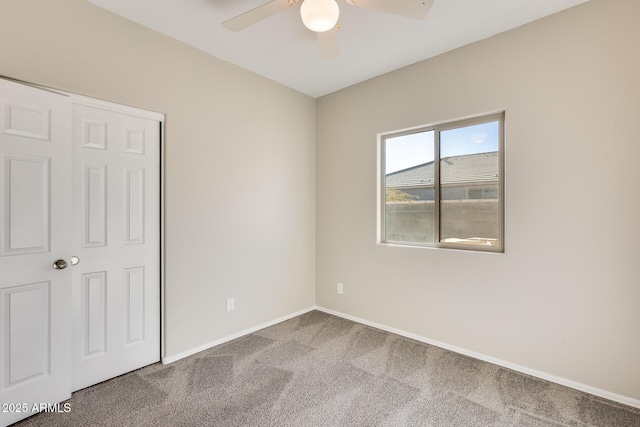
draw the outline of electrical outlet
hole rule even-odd
[[[235,302],[234,298],[230,298],[228,299],[227,300],[227,312],[233,312],[235,309]]]
[[[338,282],[337,285],[337,293],[339,294],[343,294],[344,292],[344,287],[343,283]]]

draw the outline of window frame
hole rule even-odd
[[[505,110],[464,119],[455,120],[404,130],[378,134],[378,224],[377,243],[390,246],[403,246],[423,248],[449,249],[479,252],[505,253],[505,247],[505,142]],[[499,173],[498,188],[498,233],[499,245],[493,246],[446,242],[440,241],[441,235],[441,190],[442,186],[440,172],[440,134],[444,131],[498,121],[498,169]],[[386,143],[388,139],[421,133],[430,131],[434,132],[434,238],[434,244],[427,243],[387,240],[386,235]]]

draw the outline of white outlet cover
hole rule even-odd
[[[343,294],[344,292],[344,285],[342,283],[338,282],[337,285],[337,293],[339,294]]]

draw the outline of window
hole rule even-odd
[[[504,216],[503,187],[504,113],[422,128],[416,130],[386,134],[381,137],[381,199],[380,242],[383,243],[503,252]]]

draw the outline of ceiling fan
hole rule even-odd
[[[321,58],[326,59],[339,55],[339,48],[337,34],[339,27],[337,23],[339,12],[339,7],[335,0],[273,0],[228,20],[221,24],[232,31],[239,31],[279,12],[301,3],[300,12],[303,24],[309,29],[317,33]],[[419,20],[424,19],[432,6],[434,0],[344,0],[351,5],[371,9]]]

